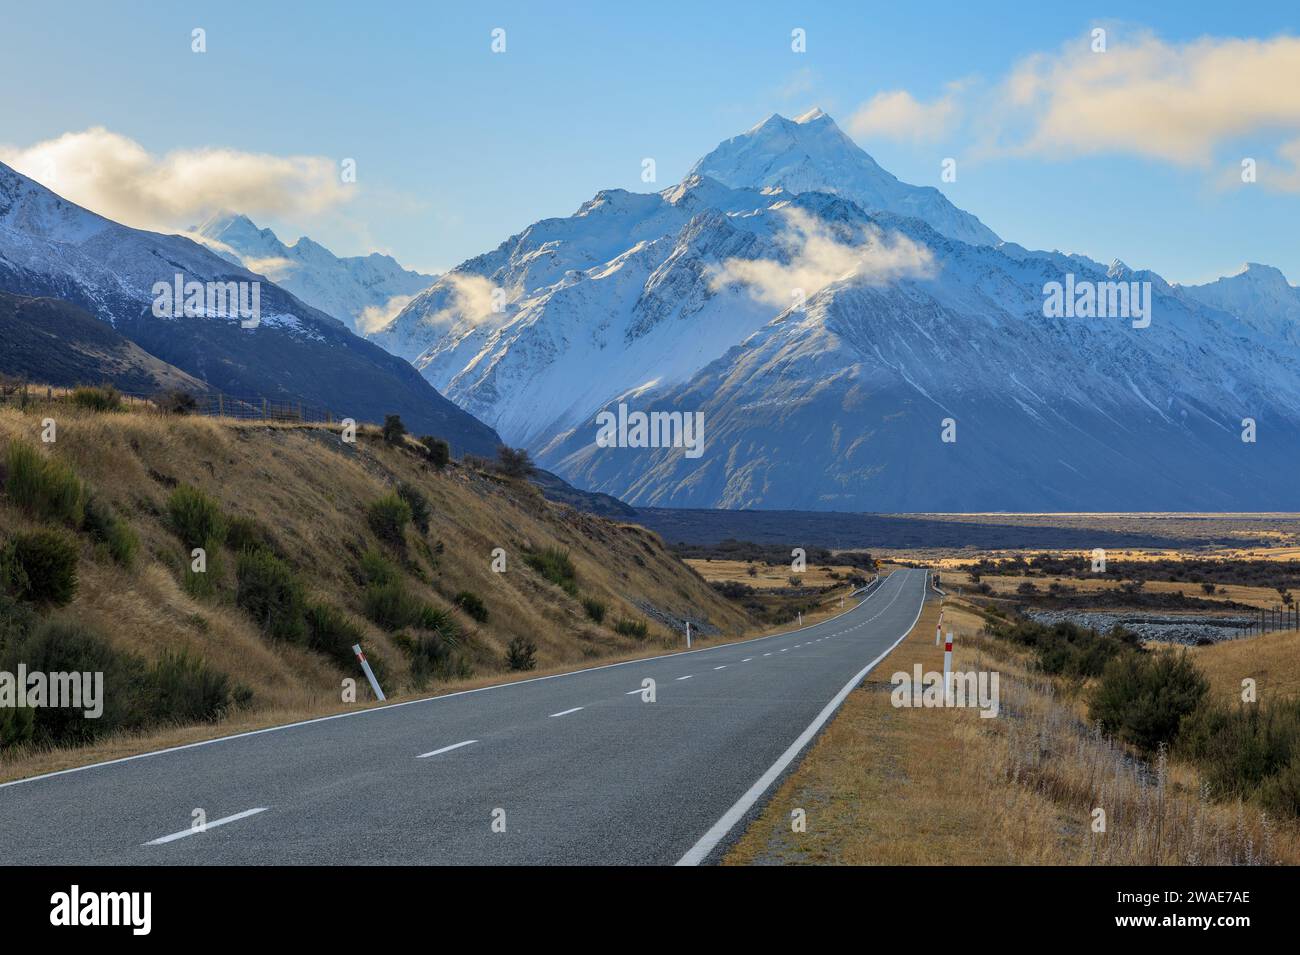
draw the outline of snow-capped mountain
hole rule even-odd
[[[358,334],[387,321],[417,293],[431,285],[438,277],[404,269],[393,257],[375,252],[367,256],[339,257],[304,235],[291,245],[284,244],[271,229],[258,228],[247,216],[221,212],[191,229],[191,236],[228,260],[263,275],[308,304],[348,324]]]
[[[1300,506],[1300,378],[1289,284],[1264,271],[1196,288],[1173,287],[1155,274],[1003,242],[936,192],[899,184],[817,111],[792,121],[776,116],[714,149],[681,183],[655,194],[602,191],[569,218],[544,220],[452,271],[416,298],[376,339],[414,362],[437,387],[566,479],[639,505],[883,510],[1086,509],[1280,509]],[[596,414],[630,408],[703,413],[706,449],[698,459],[677,448],[598,447]],[[1150,300],[1148,316],[1074,317],[1076,283],[1107,308]],[[1069,318],[1046,305],[1053,284],[1070,289]],[[1256,442],[1241,441],[1244,418],[1258,422]],[[955,422],[956,442],[940,440],[948,418]]]
[[[398,412],[412,429],[443,436],[460,452],[492,453],[499,441],[495,433],[437,393],[409,364],[351,333],[343,324],[241,266],[184,237],[128,228],[74,204],[0,163],[0,289],[22,296],[57,298],[86,310],[153,356],[228,394],[289,399],[325,407],[363,421],[383,420],[383,414]],[[209,307],[205,294],[191,316],[161,317],[155,313],[160,288],[167,293],[178,277],[223,291],[231,286],[251,304],[254,284],[260,297],[260,320],[247,324],[234,308]]]
[[[886,212],[922,219],[941,234],[973,244],[998,244],[1000,238],[976,217],[954,206],[938,189],[905,184],[879,166],[872,157],[854,143],[822,109],[816,108],[792,120],[775,114],[744,133],[726,141],[697,162],[687,174],[709,177],[731,187],[777,187],[789,193],[822,192],[846,197],[867,212]]]
[[[1195,300],[1238,316],[1266,334],[1278,337],[1295,345],[1300,345],[1300,289],[1290,284],[1280,270],[1270,266],[1248,262],[1239,272],[1204,285],[1183,287],[1184,292]]]

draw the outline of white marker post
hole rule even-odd
[[[952,699],[951,666],[953,642],[953,633],[950,631],[947,636],[944,655],[944,672],[945,704],[951,705]]]
[[[798,613],[798,625],[801,629],[802,625],[802,614],[800,610]]]
[[[943,613],[942,609],[936,626],[936,636],[935,645],[938,646],[941,642],[941,637]]]
[[[387,700],[368,662],[365,657],[360,644],[352,646],[353,652],[357,657],[364,672],[378,700],[382,702]]]
[[[688,649],[690,649],[692,644],[691,637],[691,625],[689,619],[686,622],[686,641]]]

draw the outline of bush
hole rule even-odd
[[[97,412],[108,412],[120,410],[121,404],[121,397],[116,388],[107,384],[98,387],[84,386],[74,389],[72,396],[72,402],[76,407]]]
[[[0,559],[7,567],[5,574],[10,577],[13,595],[20,599],[42,604],[61,606],[70,602],[75,595],[78,583],[77,576],[78,550],[75,541],[65,533],[49,530],[18,534],[5,548],[5,556]]]
[[[429,521],[431,510],[427,497],[416,486],[403,482],[397,486],[397,494],[408,506],[412,521],[421,533],[427,533],[429,529]]]
[[[247,612],[271,639],[299,642],[305,637],[304,602],[301,586],[288,565],[274,555],[264,550],[243,551],[238,558],[236,604]]]
[[[450,448],[447,441],[433,436],[425,436],[420,440],[426,449],[428,458],[435,468],[440,471],[444,469],[450,460]]]
[[[1141,653],[1140,639],[1134,634],[1117,626],[1105,634],[1064,621],[1049,626],[1026,620],[1020,620],[1010,624],[1003,623],[991,624],[987,628],[990,635],[1034,650],[1043,672],[1081,680],[1100,676],[1110,660],[1127,653]]]
[[[633,637],[639,640],[643,640],[647,637],[648,631],[647,623],[643,620],[620,619],[616,622],[614,630],[621,635]]]
[[[388,414],[385,419],[382,429],[383,440],[387,443],[394,445],[402,445],[404,438],[408,431],[398,414]]]
[[[265,549],[279,556],[279,549],[268,529],[261,522],[254,518],[236,515],[228,517],[225,543],[236,552],[252,549]]]
[[[1265,810],[1277,815],[1295,817],[1300,816],[1300,754],[1296,754],[1282,770],[1266,779],[1262,785],[1259,794],[1260,801]]]
[[[365,584],[393,584],[399,580],[399,569],[378,550],[370,547],[360,558],[360,571]]]
[[[84,510],[84,487],[71,468],[65,464],[42,454],[31,444],[21,441],[12,441],[6,457],[6,469],[5,494],[13,504],[42,519],[63,521],[73,528],[81,527]]]
[[[227,675],[206,665],[204,661],[182,651],[178,653],[166,652],[149,670],[145,685],[144,702],[145,718],[152,723],[175,723],[214,722],[224,715],[232,703],[231,681]]]
[[[546,548],[540,551],[524,553],[524,561],[549,581],[559,586],[571,595],[576,595],[576,571],[568,552],[555,548]]]
[[[0,707],[0,751],[7,747],[17,746],[31,741],[35,731],[34,718],[35,710],[31,708],[7,707]]]
[[[30,711],[30,740],[41,745],[69,745],[84,744],[115,730],[138,725],[142,715],[137,705],[144,667],[136,658],[116,650],[96,632],[77,624],[59,621],[48,621],[19,643],[8,646],[0,657],[0,670],[13,673],[23,663],[29,672],[103,674],[102,685],[82,688],[92,692],[98,689],[102,711],[97,718],[86,718],[85,711],[94,709],[84,695],[80,707],[39,707]]]
[[[191,596],[197,599],[207,599],[216,594],[218,582],[223,570],[220,546],[214,542],[210,541],[201,546],[204,552],[203,571],[194,570],[195,559],[192,552],[184,556],[183,588]]]
[[[415,625],[419,622],[424,605],[419,599],[409,594],[399,580],[386,583],[375,583],[367,587],[363,599],[363,609],[367,618],[386,631],[392,632]]]
[[[1113,659],[1106,665],[1101,680],[1094,690],[1089,703],[1089,718],[1100,723],[1105,731],[1148,752],[1174,741],[1184,718],[1197,709],[1208,691],[1208,682],[1185,653],[1164,652],[1152,655],[1127,654]]]
[[[0,591],[0,658],[2,658],[6,646],[14,646],[26,639],[38,623],[37,614],[29,607]]]
[[[411,521],[412,515],[410,507],[397,493],[390,493],[374,501],[369,507],[367,517],[372,530],[379,539],[398,547],[403,546],[405,542],[405,526]]]
[[[129,566],[133,563],[139,544],[138,538],[128,524],[120,519],[111,508],[92,495],[85,498],[83,528],[96,544],[103,544],[114,561],[124,566]]]
[[[197,400],[194,395],[179,389],[171,389],[158,394],[152,399],[155,405],[164,413],[182,415],[187,415],[197,411]]]
[[[225,543],[228,530],[228,523],[217,501],[200,489],[189,485],[180,485],[172,493],[167,504],[171,529],[177,534],[188,549],[200,547],[215,549]]]
[[[325,604],[314,604],[308,608],[305,615],[308,647],[327,656],[341,668],[350,671],[358,665],[352,647],[362,642],[363,629],[337,609]]]
[[[507,665],[511,671],[532,671],[536,665],[535,657],[537,649],[536,645],[522,636],[517,636],[509,642],[507,649]]]
[[[582,600],[583,607],[588,617],[593,621],[598,624],[602,623],[606,613],[606,605],[598,599],[589,597]]]
[[[511,477],[520,478],[528,477],[536,470],[526,449],[513,449],[503,445],[498,447],[498,469],[504,474]]]
[[[1300,755],[1300,704],[1292,699],[1274,703],[1242,704],[1232,708],[1215,704],[1204,704],[1182,724],[1178,745],[1179,754],[1197,764],[1215,796],[1221,798],[1247,798],[1270,779],[1284,772]],[[1286,783],[1279,783],[1280,789],[1272,795],[1282,799]]]
[[[456,643],[439,632],[413,636],[402,633],[395,635],[394,639],[411,658],[411,672],[414,683],[422,688],[433,677],[448,679],[470,676],[472,670],[468,663],[456,652]]]
[[[460,607],[466,614],[479,623],[485,623],[489,615],[489,611],[481,599],[471,591],[461,591],[453,598],[453,603]]]

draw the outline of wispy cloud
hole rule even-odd
[[[342,183],[337,162],[321,156],[278,156],[217,148],[187,149],[155,156],[134,140],[99,126],[26,146],[0,146],[0,160],[66,198],[109,218],[140,228],[177,230],[221,209],[234,209],[257,218],[279,216],[310,216],[337,207],[354,196],[355,185]]]
[[[783,308],[789,306],[798,292],[809,298],[831,283],[846,280],[872,285],[884,285],[907,277],[926,277],[934,273],[935,265],[931,251],[901,234],[888,235],[874,226],[855,237],[856,241],[845,241],[825,224],[803,210],[792,207],[784,210],[786,224],[779,240],[787,254],[785,260],[730,258],[714,268],[709,280],[714,289],[736,284],[744,285],[755,299]]]
[[[851,134],[867,138],[886,138],[922,141],[939,139],[948,132],[958,117],[959,109],[955,87],[942,97],[928,102],[921,102],[904,89],[878,93],[869,101],[858,108],[846,123]]]
[[[499,296],[496,286],[486,278],[474,274],[451,272],[442,277],[437,284],[449,288],[449,293],[445,300],[444,307],[424,318],[421,323],[437,327],[450,327],[457,324],[480,325],[502,315],[494,310],[494,302]]]
[[[414,299],[414,295],[397,295],[389,298],[383,306],[372,305],[364,307],[356,322],[357,330],[363,335],[377,332],[389,325],[396,316]]]

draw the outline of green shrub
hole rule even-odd
[[[648,634],[648,624],[643,620],[618,619],[614,627],[615,631],[621,635],[633,637],[639,640],[644,640]]]
[[[93,541],[105,546],[113,560],[124,566],[129,566],[133,563],[139,544],[138,538],[128,524],[115,514],[111,507],[89,494],[85,499],[83,528]]]
[[[571,595],[576,595],[576,570],[568,552],[555,548],[546,548],[540,551],[526,552],[524,556],[525,562],[549,581],[559,586]]]
[[[139,698],[144,669],[139,659],[116,650],[97,633],[81,625],[60,621],[49,621],[37,627],[24,641],[7,646],[0,656],[0,670],[15,673],[19,664],[24,664],[29,672],[103,674],[98,701],[103,710],[97,718],[86,718],[85,711],[94,709],[83,695],[81,707],[38,707],[31,711],[30,740],[41,745],[75,745],[87,743],[112,731],[136,726],[142,723]],[[84,687],[90,693],[95,687]]]
[[[407,433],[407,429],[398,414],[390,414],[385,416],[385,420],[382,429],[383,438],[386,443],[397,445],[403,444],[404,437]]]
[[[157,394],[152,399],[153,403],[162,411],[169,414],[185,415],[193,413],[197,410],[197,400],[194,395],[179,389],[171,389]]]
[[[6,459],[5,494],[13,504],[42,519],[63,521],[73,528],[80,527],[83,517],[85,491],[82,483],[69,466],[51,457],[45,456],[32,445],[23,441],[13,441],[9,447]]]
[[[232,704],[231,680],[227,675],[206,665],[204,661],[182,651],[178,653],[167,652],[148,670],[142,702],[146,718],[151,724],[172,723],[179,724],[216,721],[224,715]]]
[[[421,603],[419,612],[414,623],[422,629],[439,633],[449,642],[454,645],[458,644],[460,633],[459,628],[449,611]]]
[[[307,629],[307,643],[308,647],[327,656],[341,668],[350,671],[356,667],[357,663],[352,647],[360,643],[363,635],[362,628],[346,616],[342,611],[325,604],[315,604],[307,608],[305,617]]]
[[[1255,704],[1240,704],[1235,707],[1206,703],[1182,723],[1177,748],[1178,754],[1197,764],[1212,793],[1219,798],[1247,798],[1272,777],[1281,773],[1300,755],[1300,704],[1295,699]]]
[[[428,499],[419,488],[402,481],[397,488],[397,494],[407,505],[410,511],[412,521],[421,533],[428,533],[431,510]]]
[[[75,540],[63,532],[47,530],[18,534],[5,549],[7,554],[2,561],[11,569],[5,572],[11,577],[14,596],[34,603],[61,606],[71,602],[77,590],[78,549]]]
[[[532,671],[536,665],[535,657],[537,649],[536,644],[522,636],[517,636],[509,642],[507,649],[507,665],[511,671]]]
[[[97,412],[108,412],[120,410],[121,404],[121,397],[116,388],[111,385],[106,384],[98,387],[87,386],[77,387],[72,394],[72,402],[76,407]]]
[[[1266,811],[1284,817],[1300,817],[1300,753],[1297,753],[1287,765],[1262,783],[1259,794],[1260,803]]]
[[[392,632],[415,625],[419,622],[424,605],[419,599],[409,594],[401,582],[396,580],[386,583],[377,583],[367,586],[363,599],[363,609],[367,618],[386,631]]]
[[[0,752],[7,747],[18,746],[31,741],[35,730],[34,709],[25,707],[7,707],[0,707]]]
[[[268,529],[257,519],[240,515],[232,515],[227,518],[225,542],[236,553],[251,549],[265,549],[280,557],[280,551]]]
[[[398,644],[410,657],[410,667],[413,683],[419,688],[425,687],[431,678],[452,679],[468,677],[472,672],[470,665],[457,651],[456,643],[439,632],[416,635],[399,634],[394,637]]]
[[[217,592],[224,566],[220,546],[210,540],[203,545],[204,556],[203,570],[194,570],[195,558],[192,552],[184,555],[184,570],[182,582],[184,590],[194,599],[207,599],[213,597]]]
[[[1110,660],[1130,652],[1140,651],[1141,645],[1137,635],[1118,627],[1105,634],[1064,621],[1049,625],[1021,619],[1010,623],[993,623],[986,628],[990,635],[1033,650],[1042,669],[1047,673],[1076,679],[1099,677]]]
[[[181,485],[171,493],[168,503],[168,510],[171,527],[189,550],[198,547],[217,548],[224,544],[228,530],[228,522],[218,503],[201,489],[187,485]]]
[[[587,597],[582,600],[583,607],[588,617],[597,624],[603,623],[607,608],[605,604],[596,598]]]
[[[6,646],[14,646],[26,639],[38,623],[38,617],[30,607],[0,591],[0,656],[3,656]]]
[[[412,515],[410,506],[397,493],[390,493],[371,503],[367,516],[371,529],[380,540],[399,547],[405,544],[405,526],[411,521]]]
[[[263,550],[247,550],[238,557],[236,604],[247,612],[271,639],[298,642],[305,637],[304,602],[302,588],[289,566],[273,554]]]
[[[420,440],[426,449],[427,456],[435,468],[440,471],[444,469],[450,460],[450,447],[447,441],[433,436],[425,436]]]
[[[1208,682],[1185,653],[1164,652],[1150,655],[1127,654],[1114,658],[1106,665],[1101,679],[1093,691],[1089,705],[1089,718],[1101,724],[1104,731],[1147,751],[1154,751],[1161,743],[1170,744],[1177,738],[1181,722],[1199,706],[1208,691]]]
[[[532,462],[528,451],[522,448],[514,449],[503,445],[498,447],[498,457],[497,466],[499,471],[508,476],[516,478],[525,478],[534,473],[536,469]]]
[[[399,580],[399,569],[378,550],[371,548],[364,553],[360,560],[360,570],[364,581],[368,584],[391,584]]]
[[[457,593],[453,601],[458,606],[468,615],[479,623],[485,623],[489,615],[488,609],[480,598],[471,591],[462,591]]]

